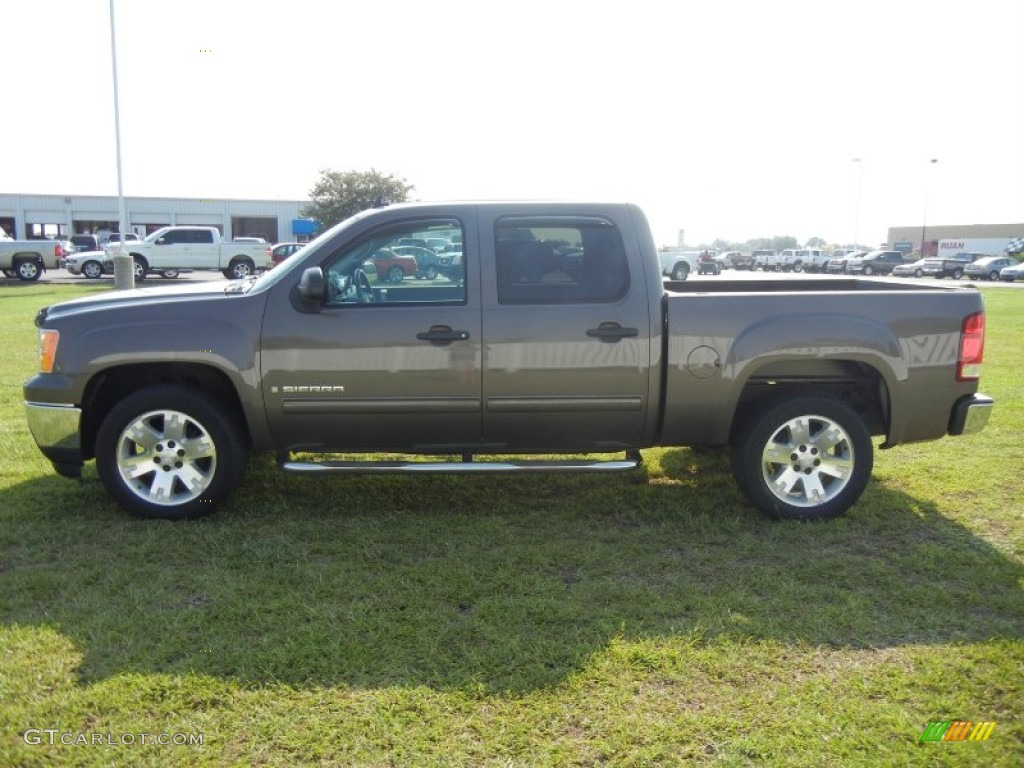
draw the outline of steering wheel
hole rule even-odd
[[[367,273],[361,268],[356,268],[352,273],[350,279],[350,284],[354,287],[357,303],[374,303],[374,297],[373,290]]]

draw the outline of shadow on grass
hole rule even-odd
[[[132,520],[110,502],[92,473],[81,485],[48,476],[7,490],[0,526],[0,619],[7,624],[56,626],[84,654],[79,674],[85,682],[125,673],[200,673],[252,684],[403,686],[523,692],[561,683],[617,636],[778,641],[783,643],[861,647],[981,641],[1024,634],[1021,566],[925,502],[874,483],[848,517],[818,525],[766,521],[737,495],[723,454],[680,450],[663,452],[659,474],[559,477],[300,478],[278,474],[268,457],[254,457],[246,482],[224,510],[205,520],[175,524]]]

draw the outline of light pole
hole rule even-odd
[[[118,86],[114,4],[114,0],[109,0],[110,27],[112,56],[116,157],[117,180],[119,207],[119,227],[120,233],[114,254],[115,289],[134,289],[134,267],[132,257],[124,251],[125,236],[128,228],[125,202],[123,194],[120,134]]]
[[[928,195],[930,183],[930,173],[926,172],[925,180],[924,199],[924,206],[922,224],[922,232],[920,252],[921,258],[925,257],[926,230],[927,222],[928,199]],[[938,162],[938,158],[931,158],[929,161],[928,169]]]
[[[864,164],[862,158],[853,158],[853,162],[858,165],[858,177],[856,198],[855,205],[855,220],[853,241],[851,244],[854,250],[858,249],[859,231],[859,223],[861,204],[863,176],[863,168]]]

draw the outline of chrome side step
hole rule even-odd
[[[426,462],[410,461],[295,461],[288,459],[278,459],[278,467],[285,472],[303,474],[426,474],[551,473],[617,472],[633,470],[641,466],[642,460],[638,453],[631,453],[623,460],[600,461],[592,460],[565,460],[479,461]]]

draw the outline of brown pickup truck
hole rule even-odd
[[[37,314],[42,369],[23,386],[29,424],[37,444],[61,475],[75,477],[92,457],[104,486],[129,512],[146,517],[196,517],[215,509],[241,480],[249,451],[274,451],[283,471],[305,473],[528,472],[630,470],[641,462],[640,449],[651,446],[731,446],[735,479],[753,504],[772,516],[811,519],[839,516],[861,496],[873,466],[872,435],[883,438],[882,447],[979,431],[994,403],[977,392],[985,337],[982,297],[974,288],[848,278],[665,282],[645,216],[633,205],[572,203],[402,204],[363,212],[328,231],[278,268],[258,278],[97,295],[49,306]],[[447,280],[386,282],[374,267],[373,255],[408,238],[430,236],[462,243],[462,257]],[[396,459],[338,460],[338,454],[400,454]]]

